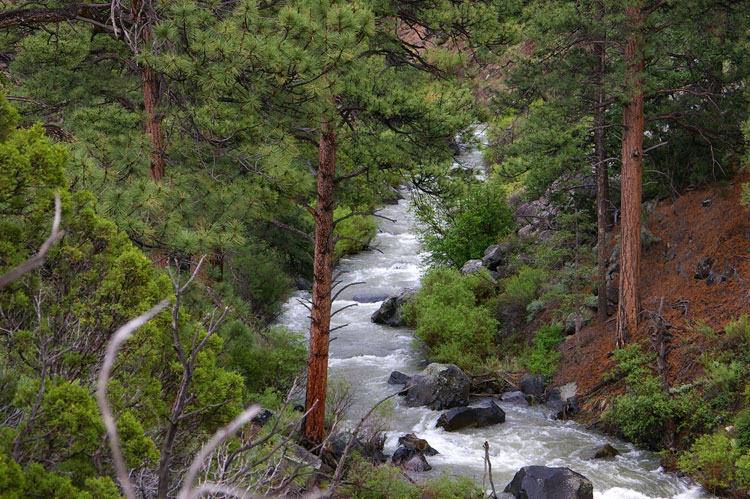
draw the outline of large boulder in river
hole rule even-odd
[[[554,468],[542,466],[526,466],[517,472],[512,481],[505,487],[504,492],[512,494],[515,498],[524,499],[593,499],[593,484],[584,476],[567,468],[560,467]]]
[[[411,407],[426,406],[434,410],[439,410],[468,405],[471,382],[469,377],[459,368],[452,364],[443,364],[431,363],[422,372],[412,377],[409,389],[401,393],[406,396],[406,405]]]
[[[417,291],[414,289],[403,289],[398,295],[387,297],[383,302],[380,307],[371,317],[371,321],[375,323],[387,325],[393,327],[398,327],[406,325],[402,312],[403,305],[414,297]]]
[[[525,394],[533,396],[536,402],[540,402],[544,400],[546,385],[549,380],[549,378],[545,376],[537,374],[528,374],[523,376],[519,384],[520,390]]]
[[[405,385],[409,383],[411,379],[411,377],[405,374],[398,371],[392,371],[387,382],[389,384],[398,385],[400,384]]]
[[[436,426],[444,429],[447,431],[456,431],[465,428],[479,428],[505,422],[505,413],[493,400],[488,403],[478,407],[460,407],[452,409],[441,415],[437,422]]]

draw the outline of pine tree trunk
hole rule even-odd
[[[605,100],[604,77],[606,69],[606,63],[605,44],[604,40],[597,40],[594,45],[594,51],[597,61],[597,67],[594,71],[593,80],[595,91],[596,108],[594,114],[594,144],[595,148],[597,199],[597,253],[598,275],[598,323],[603,324],[607,319],[608,315],[607,311],[608,299],[606,276],[607,272],[607,259],[606,236],[609,224],[608,209],[609,200],[608,169],[606,161],[605,140]],[[600,1],[598,5],[600,20],[603,15],[603,6]]]
[[[158,112],[158,108],[160,101],[160,87],[157,73],[151,67],[141,67],[141,74],[142,84],[144,99],[144,105],[146,116],[144,125],[146,134],[151,144],[152,150],[152,156],[150,170],[150,176],[152,180],[157,181],[161,180],[165,176],[164,138],[162,124],[162,116]]]
[[[326,121],[322,127],[319,140],[319,161],[317,183],[317,205],[315,211],[315,231],[311,317],[305,410],[309,411],[304,422],[304,436],[312,446],[320,444],[324,438],[324,423],[326,395],[330,324],[332,300],[331,292],[332,284],[334,239],[333,240],[336,145],[336,133]]]
[[[151,179],[155,181],[161,180],[165,174],[164,137],[162,125],[162,116],[158,112],[158,108],[161,98],[159,77],[156,71],[147,66],[139,65],[141,72],[141,79],[143,94],[145,115],[144,130],[151,144],[151,162],[149,174]],[[149,16],[150,9],[144,8],[140,1],[134,0],[131,4],[131,14],[139,28],[138,46],[146,46],[151,42],[153,37],[151,24],[153,20]]]
[[[629,31],[625,47],[627,100],[623,107],[621,217],[621,234],[619,304],[617,319],[616,344],[619,349],[627,344],[638,323],[639,305],[639,277],[641,242],[642,150],[644,125],[643,108],[644,103],[643,86],[644,57],[642,32],[643,14],[640,5],[626,7],[626,15]]]

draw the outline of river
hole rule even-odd
[[[396,450],[399,435],[414,432],[441,453],[427,459],[433,468],[426,476],[448,473],[473,477],[481,486],[484,473],[484,440],[489,442],[494,481],[499,493],[520,468],[527,465],[566,466],[586,476],[594,483],[596,499],[675,498],[699,498],[712,497],[700,488],[661,470],[658,456],[570,421],[553,421],[551,411],[543,406],[521,407],[498,401],[506,414],[506,423],[480,429],[469,429],[451,433],[434,427],[441,412],[422,408],[410,408],[401,404],[400,397],[395,397],[393,416],[388,423],[386,454]],[[332,333],[329,366],[329,381],[344,380],[353,387],[354,403],[348,416],[349,422],[358,421],[376,402],[400,388],[386,383],[391,371],[398,370],[410,375],[421,371],[425,365],[424,359],[412,347],[413,334],[409,328],[392,328],[371,323],[370,316],[382,303],[356,303],[353,298],[355,294],[371,293],[397,294],[401,289],[418,287],[425,257],[414,230],[415,222],[406,199],[395,205],[385,206],[380,214],[395,221],[383,220],[372,245],[381,251],[365,251],[342,260],[337,268],[344,283],[364,282],[344,290],[334,304],[334,310],[354,304],[334,317],[333,326],[349,325]],[[286,303],[278,323],[293,330],[306,333],[309,327],[309,312],[299,300],[309,299],[309,293],[300,290]],[[610,460],[589,460],[592,451],[606,443],[612,444],[622,454]],[[461,166],[471,168],[480,164],[481,157],[475,149],[470,149],[459,158]]]

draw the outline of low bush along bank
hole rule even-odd
[[[614,353],[618,367],[610,376],[624,377],[627,392],[614,398],[612,405],[604,414],[604,420],[610,428],[629,440],[656,450],[662,450],[667,461],[702,483],[712,493],[733,495],[750,488],[750,381],[750,320],[744,315],[726,326],[723,332],[717,333],[703,324],[697,326],[711,345],[700,358],[704,367],[704,375],[691,384],[678,387],[666,387],[653,367],[654,353],[645,353],[642,345],[636,344]]]

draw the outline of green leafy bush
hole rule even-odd
[[[272,389],[283,393],[290,387],[293,380],[304,370],[307,348],[301,336],[289,330],[279,327],[262,331],[256,331],[239,321],[234,321],[222,332],[227,341],[228,367],[242,375],[248,392],[252,394],[259,394],[268,389]]]
[[[439,477],[427,481],[422,488],[422,497],[428,497],[432,499],[480,499],[485,497],[484,491],[468,477],[464,476],[453,476],[444,474]]]
[[[739,457],[739,452],[733,441],[723,432],[704,435],[698,438],[691,447],[689,451],[680,456],[678,463],[680,468],[698,479],[705,488],[712,492],[718,492],[731,486],[735,476],[735,460]]]
[[[555,347],[563,340],[563,327],[561,324],[543,325],[536,333],[534,341],[534,347],[525,362],[525,366],[529,371],[547,376],[553,375],[556,370],[562,355]]]
[[[460,268],[467,260],[481,258],[486,248],[511,232],[514,227],[511,210],[503,193],[489,184],[478,184],[469,187],[465,194],[453,200],[436,201],[420,204],[417,212],[422,228],[420,234],[423,245],[431,254],[432,263],[449,264]]]
[[[750,451],[750,408],[746,408],[738,413],[735,423],[739,449],[744,452]]]
[[[456,269],[432,269],[423,280],[423,286],[415,298],[404,307],[404,313],[407,321],[416,327],[415,335],[430,351],[431,359],[440,362],[454,363],[464,369],[472,369],[493,352],[494,338],[498,325],[488,309],[480,304],[478,299],[486,290],[488,276],[481,274],[463,276]]]
[[[611,406],[603,415],[603,420],[609,425],[615,428],[626,438],[635,443],[655,449],[659,448],[665,433],[665,426],[668,419],[680,415],[678,399],[673,399],[664,391],[660,381],[649,368],[649,363],[653,361],[654,353],[643,353],[639,344],[634,344],[622,349],[616,350],[613,355],[620,371],[626,375],[627,392],[615,398]]]
[[[334,252],[334,259],[363,250],[376,234],[378,224],[374,216],[370,215],[351,215],[353,212],[366,210],[352,209],[342,206],[335,208],[334,217],[337,220],[343,219],[336,226],[336,232],[341,239],[336,244]]]

